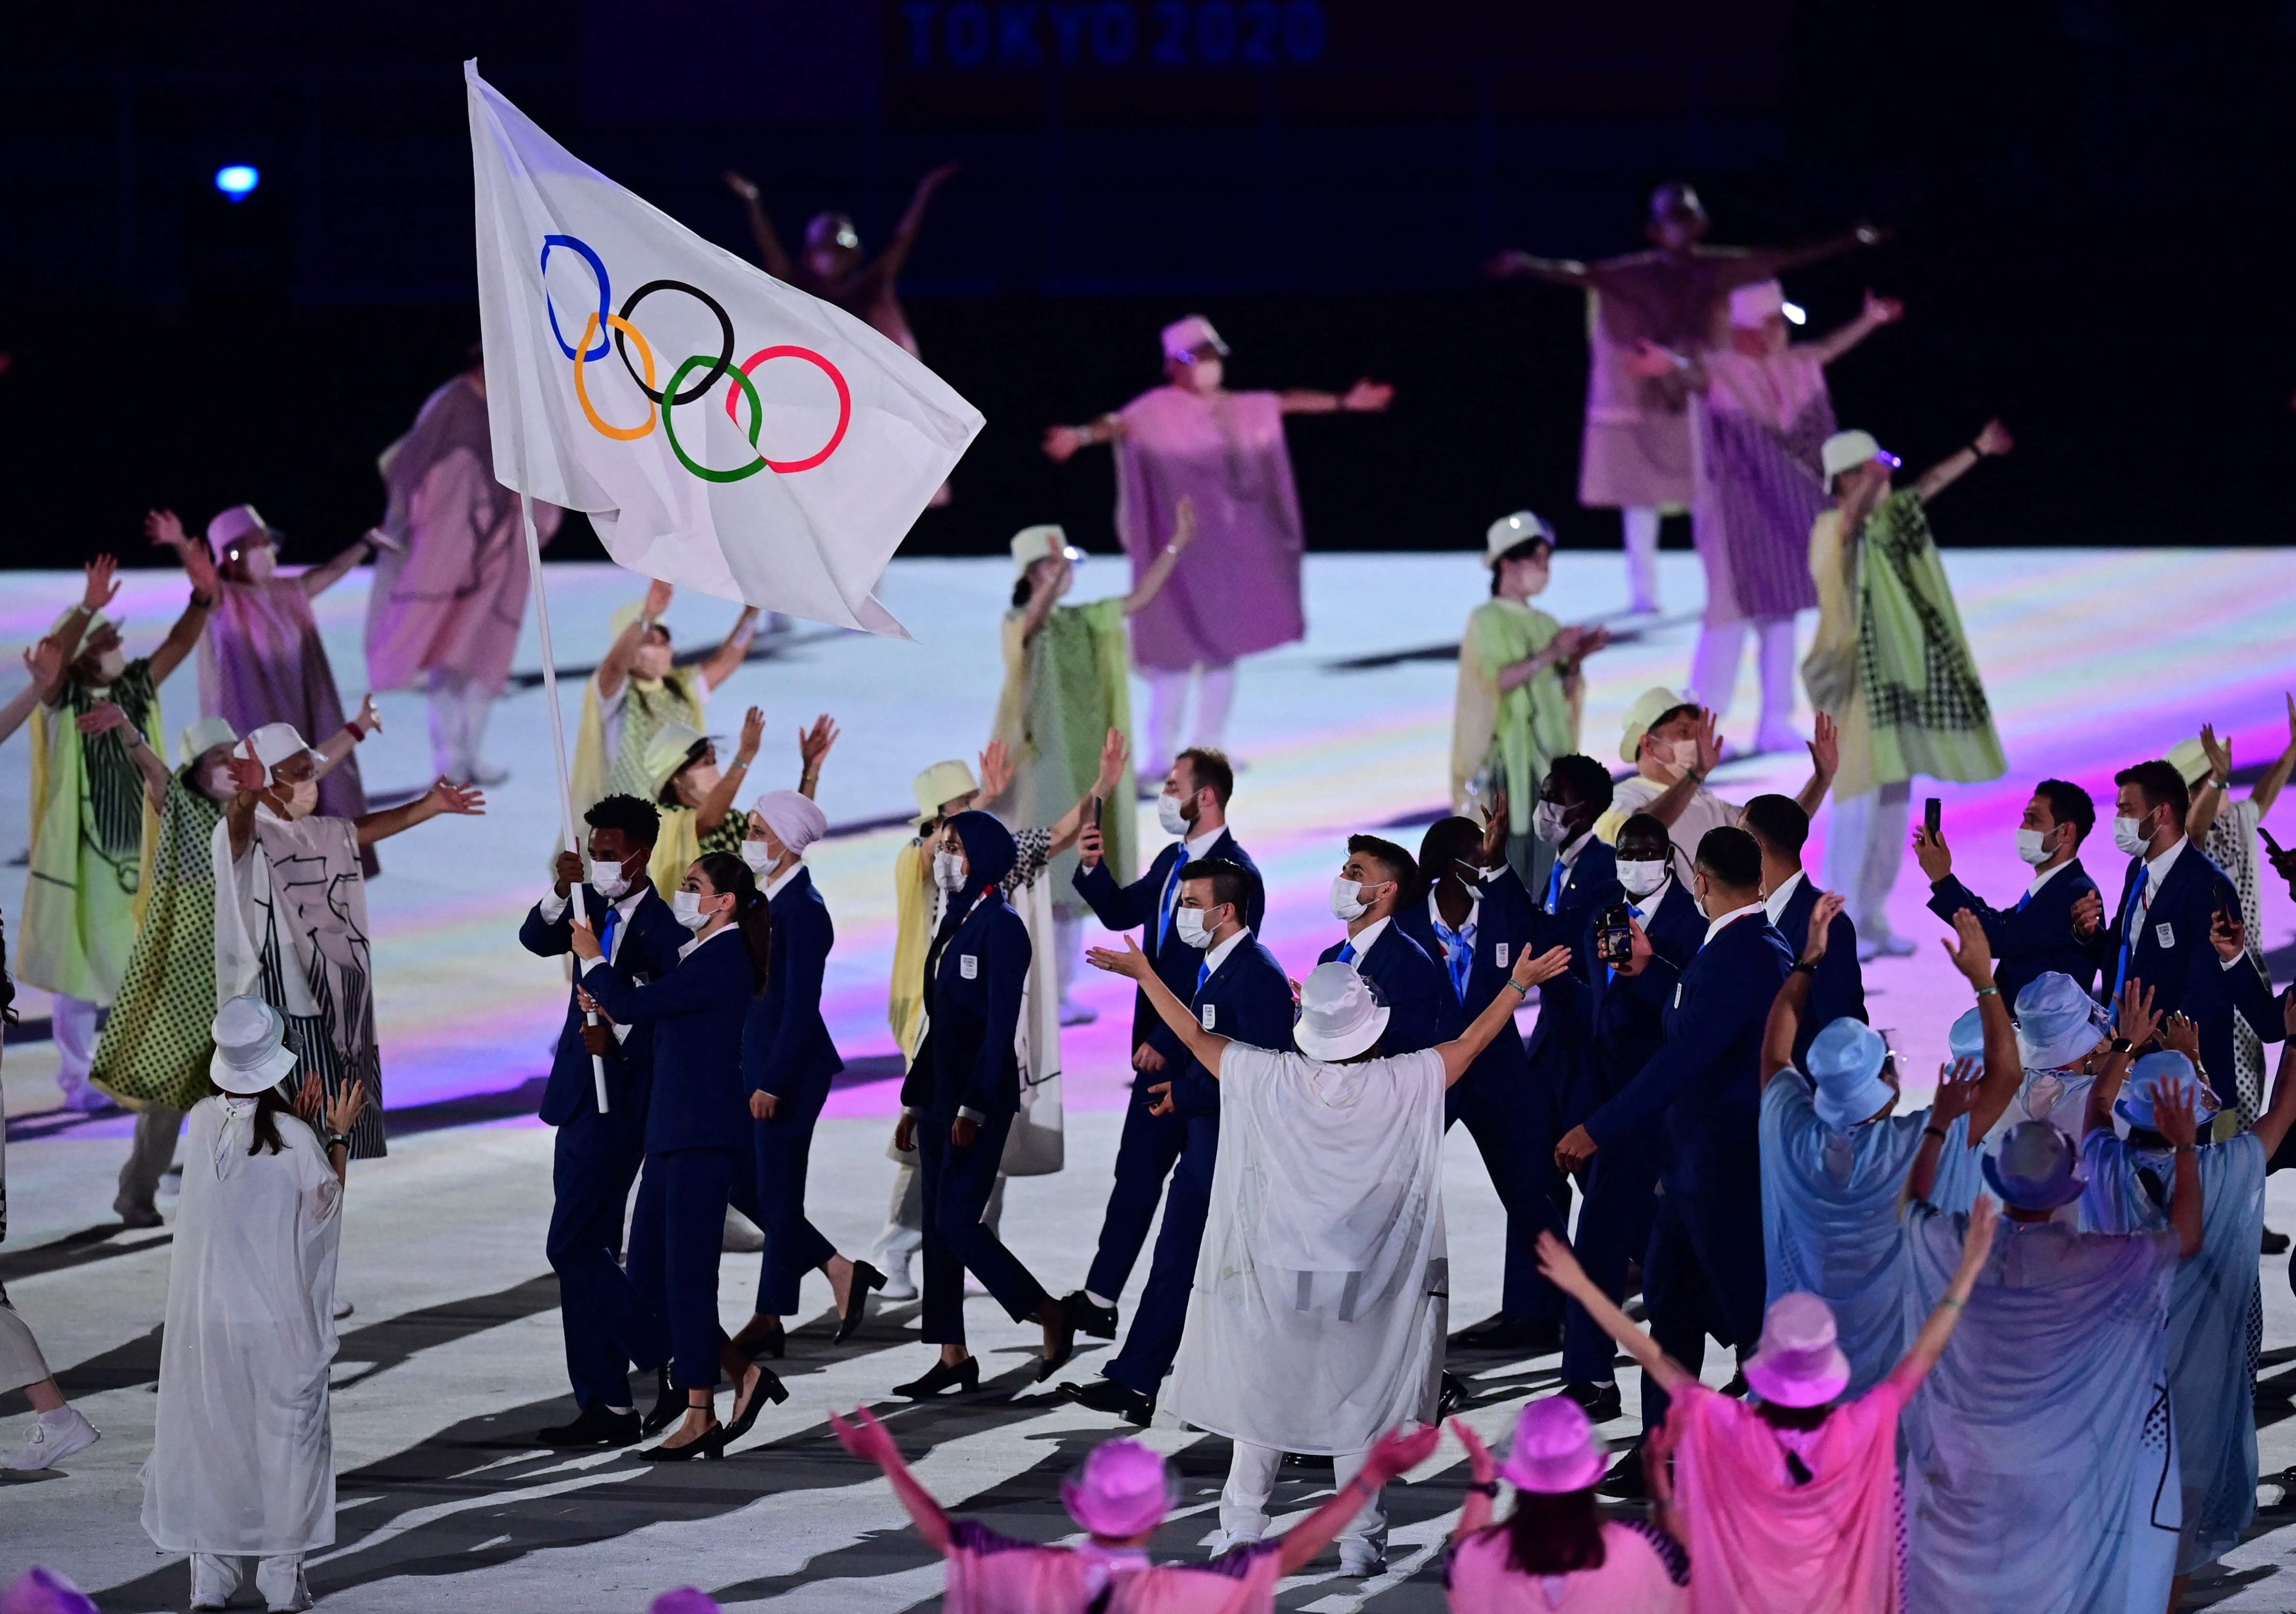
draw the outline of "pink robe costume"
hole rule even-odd
[[[1690,1605],[1693,1614],[1802,1614],[1819,1608],[1834,1614],[1896,1614],[1905,1607],[1902,1510],[1898,1466],[1898,1417],[1919,1381],[1898,1370],[1856,1400],[1838,1406],[1816,1430],[1800,1432],[1773,1428],[1747,1405],[1702,1386],[1685,1388],[1673,1405],[1671,1417],[1685,1421],[1677,1454],[1677,1507],[1693,1569]],[[1798,1484],[1791,1460],[1809,1478]]]
[[[386,450],[378,461],[390,494],[369,605],[366,645],[371,688],[388,691],[414,686],[422,674],[443,668],[494,694],[504,687],[526,606],[530,580],[517,496],[495,479],[486,402],[472,375],[447,381],[426,400],[410,432]],[[539,502],[533,509],[539,538],[545,545],[554,537],[562,512]]]
[[[1138,581],[1171,538],[1178,499],[1193,501],[1198,535],[1156,598],[1130,619],[1133,662],[1144,670],[1185,671],[1199,665],[1218,667],[1305,636],[1301,602],[1302,527],[1278,397],[1273,392],[1220,392],[1208,398],[1168,384],[1139,395],[1120,412],[1126,432],[1115,444],[1118,496],[1115,525]]]
[[[262,582],[221,581],[217,601],[199,644],[199,686],[201,715],[223,717],[242,736],[271,722],[290,722],[302,733],[324,741],[341,730],[345,722],[338,691],[300,576],[275,576]],[[320,780],[318,815],[357,820],[368,810],[355,750]],[[373,848],[362,848],[362,869],[370,879],[380,871]]]
[[[1830,505],[1819,462],[1820,446],[1834,431],[1835,419],[1816,344],[1797,345],[1766,357],[1751,357],[1726,344],[1702,356],[1710,384],[1703,397],[1693,400],[1695,479],[1692,531],[1708,580],[1705,621],[1713,625],[1784,619],[1818,604],[1808,565],[1808,533],[1818,514]]]
[[[1689,1607],[1690,1565],[1682,1547],[1656,1526],[1641,1521],[1606,1520],[1602,1525],[1605,1561],[1600,1568],[1556,1576],[1527,1575],[1511,1567],[1509,1533],[1504,1525],[1481,1530],[1456,1544],[1445,1571],[1449,1606],[1459,1614],[1683,1614]]]
[[[1083,1614],[1096,1608],[1109,1614],[1271,1614],[1281,1570],[1278,1544],[1272,1541],[1237,1548],[1202,1566],[1148,1566],[1145,1554],[1103,1548],[1090,1542],[1078,1548],[1053,1547],[1003,1536],[974,1522],[954,1521],[948,1547],[944,1614]]]

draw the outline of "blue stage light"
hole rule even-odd
[[[233,164],[218,168],[214,176],[215,187],[234,203],[243,200],[256,189],[259,182],[259,172],[254,166],[246,164]]]

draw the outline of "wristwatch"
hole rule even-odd
[[[1790,973],[1808,973],[1814,976],[1817,965],[1816,962],[1806,959],[1798,959],[1792,967]]]
[[[2126,1055],[2133,1051],[2133,1043],[2125,1036],[2117,1035],[2110,1039],[2110,1048],[2116,1053]]]

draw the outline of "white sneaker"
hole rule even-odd
[[[36,1415],[24,1441],[0,1461],[0,1468],[20,1471],[44,1470],[96,1442],[101,1434],[76,1408],[68,1406]]]
[[[1098,1017],[1097,1011],[1086,1005],[1064,1000],[1059,1007],[1059,1024],[1063,1027],[1095,1023]]]
[[[1217,1558],[1237,1548],[1257,1544],[1263,1538],[1259,1536],[1233,1535],[1223,1529],[1216,1529],[1206,1544],[1210,1556]]]
[[[1383,1574],[1388,1566],[1382,1551],[1368,1543],[1360,1541],[1342,1541],[1340,1544],[1341,1574],[1352,1577],[1365,1578]]]
[[[878,1263],[884,1274],[886,1282],[876,1291],[879,1299],[885,1301],[906,1301],[917,1299],[919,1291],[911,1272],[910,1261],[880,1257]]]

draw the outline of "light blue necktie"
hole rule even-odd
[[[1472,963],[1472,952],[1480,923],[1472,920],[1457,930],[1453,930],[1438,917],[1431,914],[1431,927],[1445,950],[1444,963],[1457,996],[1462,1004],[1466,1001]]]
[[[1160,897],[1160,911],[1157,946],[1160,952],[1168,936],[1176,906],[1180,872],[1187,861],[1185,843],[1182,843]]]
[[[2110,1003],[2118,1004],[2126,981],[2136,940],[2134,928],[2138,923],[2137,914],[2150,874],[2140,867],[2137,878],[2132,886],[2121,919],[2122,938]]]

